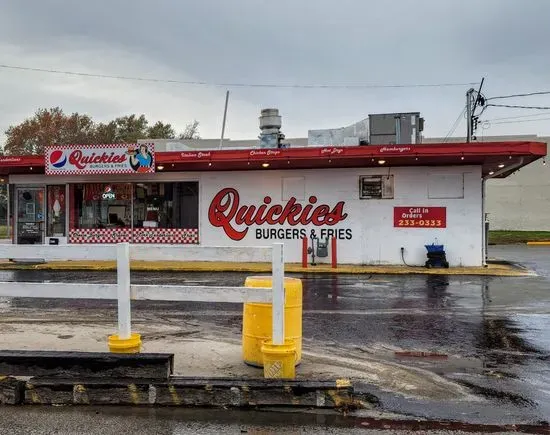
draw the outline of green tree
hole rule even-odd
[[[148,121],[143,114],[138,117],[136,114],[117,118],[114,121],[116,128],[116,136],[115,143],[135,143],[138,139],[147,138],[148,126]]]
[[[44,154],[44,146],[74,144],[83,144],[136,143],[138,139],[172,139],[177,136],[181,139],[194,139],[199,138],[198,129],[199,124],[197,120],[187,125],[181,134],[177,135],[171,124],[158,121],[150,127],[146,116],[133,114],[116,118],[112,121],[96,123],[89,116],[76,113],[67,116],[59,107],[47,109],[40,109],[30,118],[17,125],[10,126],[5,132],[7,139],[3,152],[8,155]]]
[[[117,126],[115,121],[111,121],[107,123],[102,123],[96,124],[94,133],[92,143],[101,144],[108,144],[117,142]]]
[[[174,139],[176,134],[171,124],[165,124],[159,121],[152,126],[148,128],[147,133],[146,139]]]
[[[4,152],[11,155],[18,154],[22,155],[29,154],[43,154],[45,146],[57,144],[63,145],[73,143],[87,143],[93,138],[94,130],[94,126],[93,122],[89,116],[76,113],[67,116],[59,107],[47,109],[40,109],[35,113],[33,117],[27,119],[18,125],[11,126],[6,130],[7,140],[4,148]]]

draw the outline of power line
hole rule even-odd
[[[450,136],[454,133],[461,121],[467,109],[467,108],[466,104],[464,107],[453,124],[453,125],[445,137],[442,143],[446,143]]]
[[[513,108],[531,109],[538,110],[550,110],[550,107],[546,106],[532,106],[514,105],[494,104],[486,104],[485,107],[492,107]]]
[[[374,84],[344,85],[314,84],[292,84],[288,85],[280,84],[256,83],[220,83],[201,81],[190,81],[167,79],[103,74],[99,74],[70,71],[51,69],[26,67],[2,64],[0,64],[0,68],[5,69],[55,74],[74,76],[97,78],[163,83],[204,86],[225,87],[275,88],[292,88],[315,89],[366,89],[389,88],[416,88],[439,87],[456,87],[469,86],[477,84],[476,82],[466,83],[442,83],[428,84],[424,83],[410,84],[400,84],[378,85]]]
[[[508,124],[519,123],[532,122],[541,121],[550,120],[550,116],[545,118],[532,119],[522,120],[508,121],[494,122],[491,124]]]
[[[535,92],[519,94],[515,94],[500,96],[488,98],[487,100],[502,99],[514,98],[541,95],[545,95],[550,94],[550,91],[538,91],[540,92]]]
[[[483,120],[483,122],[490,122],[504,120],[512,120],[526,118],[531,118],[543,116],[547,116],[549,114],[547,113],[542,113],[538,114],[520,115],[517,116],[495,118]]]

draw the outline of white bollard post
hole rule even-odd
[[[131,338],[131,316],[130,293],[130,243],[119,243],[117,246],[117,284],[118,314],[118,333],[119,339],[126,340]]]
[[[285,336],[284,327],[285,294],[284,285],[284,247],[283,243],[274,243],[272,246],[272,323],[272,341],[274,345],[283,345]]]

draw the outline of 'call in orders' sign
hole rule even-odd
[[[446,207],[416,207],[394,207],[394,227],[403,228],[446,228]]]

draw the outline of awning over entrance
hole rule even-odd
[[[306,147],[298,148],[274,149],[203,150],[174,152],[156,152],[157,172],[262,170],[283,169],[312,169],[358,167],[433,166],[482,165],[483,177],[492,178],[503,178],[520,168],[545,156],[547,152],[547,144],[540,142],[515,142],[467,143],[452,143],[421,145],[349,146]],[[45,160],[43,156],[0,156],[0,175],[35,173],[44,173]]]

